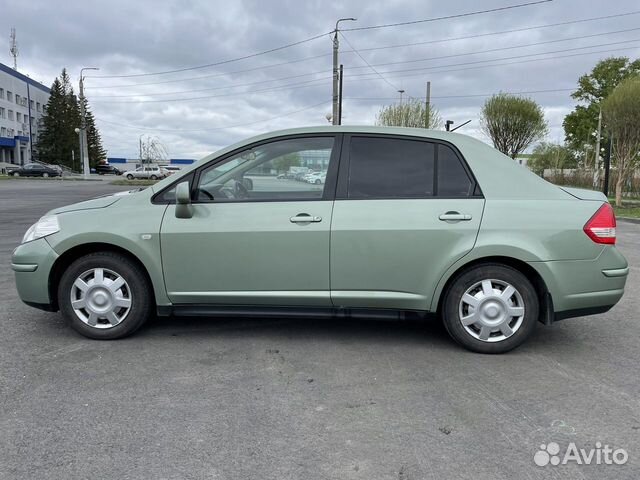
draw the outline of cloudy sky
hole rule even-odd
[[[7,40],[11,26],[16,28],[20,51],[18,69],[48,86],[65,66],[77,88],[80,67],[99,66],[99,72],[87,72],[86,91],[110,157],[136,157],[140,135],[156,136],[165,144],[171,158],[196,158],[243,138],[266,131],[304,125],[327,124],[325,117],[331,110],[332,41],[329,35],[339,17],[357,17],[357,21],[340,24],[345,29],[413,21],[521,4],[531,0],[440,1],[428,0],[304,0],[189,0],[173,1],[149,0],[66,0],[62,2],[0,0],[0,31]],[[427,80],[432,82],[432,100],[444,118],[458,123],[472,121],[459,131],[486,140],[479,129],[478,112],[487,95],[498,92],[525,92],[543,106],[550,129],[549,140],[562,141],[562,119],[575,105],[569,95],[580,75],[589,71],[597,60],[611,56],[640,57],[640,4],[636,1],[556,0],[546,3],[476,15],[390,27],[343,31],[340,48],[345,71],[343,124],[373,124],[380,106],[398,101],[400,88],[405,96],[424,97]],[[8,43],[0,51],[0,62],[11,65]],[[314,37],[318,38],[263,55],[255,54]],[[607,15],[613,18],[584,21]]]

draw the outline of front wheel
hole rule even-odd
[[[125,177],[129,180],[133,180],[134,178],[132,174],[129,174]]]
[[[151,175],[150,178],[152,180],[157,180],[158,177],[155,175]]]
[[[536,292],[530,281],[520,272],[508,266],[499,264],[486,264],[477,266],[463,272],[456,277],[446,292],[442,308],[444,324],[448,332],[456,341],[469,350],[481,353],[503,353],[513,349],[522,344],[532,333],[538,318],[539,304]]]
[[[49,173],[45,172],[43,172],[42,175],[43,178],[47,178],[49,177]]]
[[[72,328],[86,337],[105,340],[121,338],[132,334],[145,322],[152,312],[151,286],[141,268],[127,257],[116,252],[97,252],[82,257],[73,262],[64,273],[58,286],[58,300],[61,312],[69,321]]]

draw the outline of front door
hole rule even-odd
[[[373,307],[397,309],[428,310],[436,285],[447,268],[472,249],[476,239],[483,211],[484,201],[463,161],[452,147],[445,143],[404,137],[360,136],[346,137],[332,222],[331,245],[331,284],[333,305],[341,307]]]
[[[333,136],[292,137],[259,144],[211,162],[195,172],[192,182],[193,218],[175,218],[175,204],[167,208],[161,228],[162,259],[168,296],[175,304],[264,305],[327,306],[331,304],[329,286],[329,245],[335,178],[329,170],[328,182],[317,184],[293,179],[293,173],[311,170],[326,172],[336,161],[338,139]]]

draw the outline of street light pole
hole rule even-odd
[[[339,41],[338,37],[339,27],[339,23],[343,21],[356,21],[356,18],[341,18],[336,22],[333,41],[333,92],[332,103],[333,107],[332,112],[332,125],[339,125],[339,84],[340,78],[338,62]]]
[[[80,132],[81,153],[83,165],[83,170],[84,178],[88,179],[90,175],[90,171],[88,151],[88,145],[86,127],[86,113],[85,108],[84,85],[83,86],[84,80],[83,74],[84,70],[100,70],[96,67],[85,67],[80,70],[79,88],[80,108],[81,119]]]

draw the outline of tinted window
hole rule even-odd
[[[216,202],[270,200],[290,200],[321,199],[324,193],[327,170],[329,166],[334,143],[334,137],[310,137],[276,141],[250,148],[202,170],[195,193],[196,200],[204,202]]]
[[[438,183],[437,192],[438,196],[448,196],[452,197],[469,196],[472,194],[472,182],[464,168],[459,158],[451,148],[445,145],[438,145]]]
[[[350,145],[349,177],[348,198],[421,198],[433,196],[434,187],[434,167],[435,145],[427,142],[392,138],[352,137]]]

